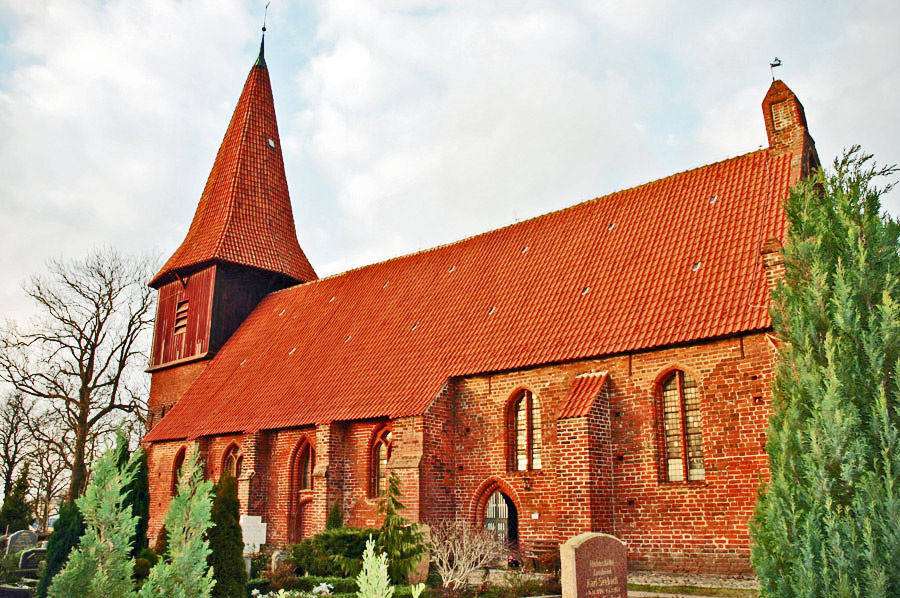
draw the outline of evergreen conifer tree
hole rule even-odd
[[[132,507],[132,514],[137,518],[135,534],[132,544],[131,556],[138,559],[142,550],[147,547],[147,534],[149,518],[149,505],[150,501],[149,492],[148,469],[146,452],[140,451],[135,473],[125,490],[124,502]],[[117,467],[122,468],[127,465],[131,456],[128,444],[128,438],[121,428],[117,433]]]
[[[46,598],[51,581],[62,568],[72,550],[78,543],[85,530],[85,524],[82,516],[76,505],[72,503],[65,502],[61,505],[58,518],[53,527],[53,531],[48,542],[45,563],[37,589],[37,598]]]
[[[386,491],[377,508],[384,518],[376,544],[377,550],[387,555],[390,578],[394,583],[405,584],[407,575],[411,572],[425,551],[423,536],[415,524],[411,524],[399,513],[406,508],[400,501],[400,478],[393,470],[390,475]]]
[[[52,580],[48,594],[52,598],[131,598],[135,596],[132,579],[133,567],[130,552],[136,521],[129,506],[124,503],[124,489],[133,476],[136,463],[135,458],[120,470],[116,465],[117,459],[116,450],[106,452],[97,462],[91,479],[84,493],[76,502],[85,520],[86,529],[78,545],[63,568]]]
[[[343,527],[343,519],[339,501],[335,499],[327,515],[325,528],[326,530],[337,529]]]
[[[761,489],[752,526],[752,561],[761,581],[763,596],[785,598],[800,596],[888,598],[900,595],[900,356],[900,264],[897,222],[881,214],[876,177],[893,174],[893,168],[877,168],[854,147],[835,163],[833,172],[817,174],[794,189],[786,205],[789,229],[785,250],[785,280],[775,293],[772,311],[774,327],[782,343],[777,355],[773,408],[767,445],[772,479]]]
[[[0,531],[11,533],[21,530],[27,529],[33,520],[33,514],[27,499],[29,467],[27,463],[20,471],[12,489],[6,497],[0,510]]]
[[[207,561],[213,569],[213,574],[216,582],[212,592],[213,598],[246,598],[247,573],[243,557],[243,549],[244,545],[239,520],[239,507],[236,479],[225,471],[217,484],[211,512],[212,526],[208,533],[209,545],[211,552]]]
[[[178,493],[171,501],[165,520],[168,538],[168,559],[162,559],[153,567],[140,592],[140,598],[209,598],[215,582],[212,571],[207,562],[210,551],[206,535],[211,523],[211,494],[212,482],[205,479],[195,451],[184,464],[178,486]]]

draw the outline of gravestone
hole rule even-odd
[[[33,532],[29,530],[22,530],[13,533],[9,537],[6,550],[7,555],[18,553],[18,552],[32,548],[37,545],[37,535]]]
[[[283,563],[290,557],[290,553],[286,551],[276,551],[272,553],[270,563],[270,572],[276,572],[281,565]]]
[[[23,551],[19,563],[19,569],[25,571],[37,571],[39,564],[44,561],[47,553],[46,549],[40,548],[35,548]]]
[[[627,598],[627,564],[625,544],[614,536],[598,533],[583,533],[570,539],[560,546],[561,568],[562,598]]]
[[[260,516],[241,515],[240,522],[244,544],[244,554],[259,552],[260,546],[266,543],[267,535],[266,537],[267,524],[263,523]]]

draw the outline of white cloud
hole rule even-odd
[[[322,274],[449,241],[754,148],[766,140],[759,106],[769,82],[768,61],[777,54],[786,62],[779,73],[805,104],[812,134],[824,159],[857,141],[885,162],[900,161],[895,107],[900,101],[897,7],[881,3],[829,4],[623,2],[392,1],[294,2],[271,5],[267,53],[301,245]],[[45,0],[0,2],[0,84],[0,272],[0,313],[16,315],[27,309],[17,283],[55,254],[82,254],[90,245],[108,243],[137,252],[156,246],[170,253],[183,238],[258,43],[258,23],[263,3],[232,0]]]

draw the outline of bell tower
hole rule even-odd
[[[265,62],[263,37],[258,58],[251,69],[217,155],[185,239],[148,285],[158,290],[157,311],[149,370],[152,374],[148,428],[158,422],[205,368],[209,361],[267,293],[318,278],[297,240],[284,166],[268,70]]]

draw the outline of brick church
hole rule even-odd
[[[784,83],[774,80],[761,104],[769,147],[612,194],[467,239],[320,279],[297,240],[267,67],[261,47],[225,134],[186,238],[149,284],[159,292],[151,359],[150,430],[146,437],[151,471],[151,538],[159,531],[184,457],[198,451],[211,479],[228,469],[238,477],[241,511],[265,521],[269,547],[296,542],[323,529],[328,508],[339,501],[348,525],[377,526],[376,502],[391,471],[399,474],[408,519],[427,522],[457,517],[504,535],[523,555],[555,549],[558,543],[583,531],[604,531],[625,541],[631,568],[740,573],[750,571],[748,525],[760,480],[767,475],[765,442],[775,347],[768,310],[769,292],[783,272],[779,251],[787,223],[781,205],[791,186],[819,163],[801,103]]]

